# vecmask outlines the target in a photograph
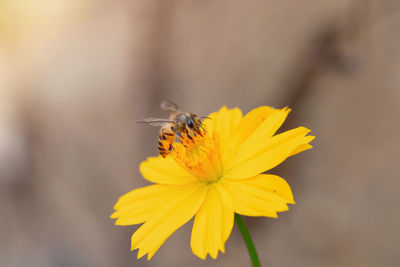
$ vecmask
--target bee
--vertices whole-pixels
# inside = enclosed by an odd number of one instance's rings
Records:
[[[148,118],[141,120],[135,122],[138,123],[146,123],[155,126],[161,127],[159,134],[158,141],[158,147],[160,155],[164,158],[170,154],[174,148],[173,145],[177,137],[180,141],[185,136],[190,140],[194,142],[193,136],[202,135],[201,128],[205,133],[205,129],[202,127],[202,123],[201,119],[206,117],[200,117],[193,113],[184,112],[180,110],[176,104],[170,101],[163,100],[161,104],[161,109],[169,113],[170,115],[168,119],[156,118]]]

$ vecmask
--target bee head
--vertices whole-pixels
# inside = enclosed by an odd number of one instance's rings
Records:
[[[189,129],[196,130],[201,126],[201,121],[199,117],[195,114],[190,114],[190,116],[186,122],[186,124]]]
[[[193,129],[194,125],[194,122],[192,118],[189,118],[186,123],[187,123],[187,126],[191,129]]]

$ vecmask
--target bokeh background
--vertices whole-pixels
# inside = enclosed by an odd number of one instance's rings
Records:
[[[283,1],[139,0],[0,0],[0,267],[37,266],[250,266],[250,261],[236,226],[228,241],[226,254],[220,254],[217,260],[200,260],[191,253],[189,243],[192,220],[172,235],[150,261],[136,258],[136,252],[130,252],[130,236],[138,226],[118,227],[108,217],[117,198],[131,189],[147,184],[138,171],[138,164],[147,157],[157,154],[157,129],[144,125],[134,125],[132,121],[146,117],[165,116],[158,107],[162,99],[172,99],[185,110],[205,115],[224,105],[241,108],[245,113],[259,105],[290,106],[293,110],[284,128],[306,125],[317,138],[313,143],[315,148],[290,159],[270,172],[286,178],[292,187],[297,204],[278,218],[246,218],[264,266],[400,266],[399,160],[400,142],[400,0],[335,0]]]

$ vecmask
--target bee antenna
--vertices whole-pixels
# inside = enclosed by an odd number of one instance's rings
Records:
[[[213,118],[207,117],[199,117],[202,119],[210,119],[211,120]]]

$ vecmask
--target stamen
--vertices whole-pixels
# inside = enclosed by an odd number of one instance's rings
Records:
[[[175,161],[202,182],[209,183],[217,182],[222,176],[222,162],[220,154],[219,136],[216,134],[212,135],[207,133],[204,128],[203,132],[200,131],[198,135],[182,134],[182,138],[180,138],[180,141],[173,144],[174,149],[171,153]]]

